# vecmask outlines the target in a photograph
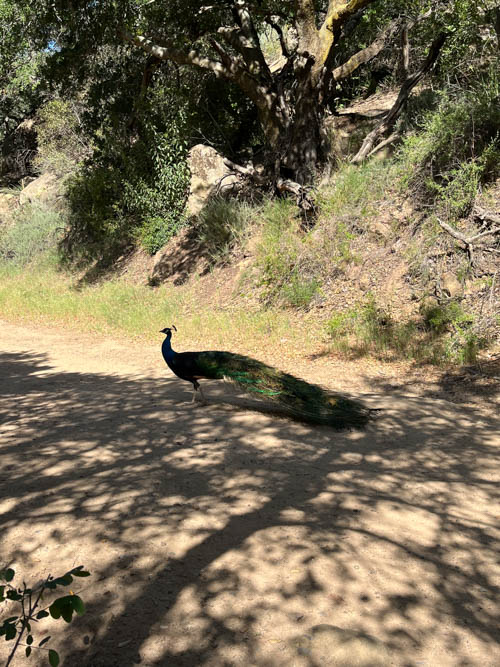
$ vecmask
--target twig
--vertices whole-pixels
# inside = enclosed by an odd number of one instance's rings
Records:
[[[483,222],[487,220],[493,223],[500,225],[500,216],[481,207],[475,205],[474,211],[474,215],[483,221]]]
[[[386,139],[380,143],[369,153],[367,157],[370,157],[374,155],[378,152],[383,148],[401,138],[401,134],[399,132],[395,132]]]
[[[498,272],[499,271],[496,271],[493,278],[491,287],[489,300],[490,302],[490,311],[493,311],[493,300],[495,289],[495,285]]]

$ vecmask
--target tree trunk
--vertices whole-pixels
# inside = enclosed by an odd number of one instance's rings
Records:
[[[298,102],[295,108],[293,121],[289,134],[288,132],[286,151],[283,157],[283,165],[293,172],[294,180],[301,184],[311,183],[315,173],[323,157],[322,152],[321,117],[317,102],[317,93],[311,92],[311,94],[305,95]]]

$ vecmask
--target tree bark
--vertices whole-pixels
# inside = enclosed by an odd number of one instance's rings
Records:
[[[271,153],[274,177],[278,177],[281,168],[285,168],[297,183],[304,184],[312,180],[316,169],[324,154],[322,121],[326,108],[326,94],[331,81],[348,76],[379,53],[392,31],[392,24],[373,43],[350,58],[345,64],[333,69],[332,49],[346,22],[359,11],[371,4],[376,0],[329,0],[325,17],[321,26],[317,26],[318,11],[316,0],[295,0],[295,12],[294,25],[297,36],[296,43],[288,48],[279,25],[275,23],[286,65],[272,73],[264,56],[252,16],[253,11],[259,12],[259,8],[250,8],[245,0],[234,0],[232,7],[233,25],[223,25],[207,38],[215,57],[210,57],[195,47],[183,50],[169,42],[157,44],[147,37],[130,34],[125,28],[121,32],[122,38],[159,60],[171,60],[180,65],[189,65],[209,71],[236,84],[255,105]],[[272,17],[264,17],[270,24],[274,23]]]

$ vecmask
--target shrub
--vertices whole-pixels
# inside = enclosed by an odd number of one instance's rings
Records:
[[[145,122],[140,137],[131,146],[129,138],[113,131],[111,126],[103,131],[92,157],[69,181],[67,191],[70,211],[69,230],[63,244],[65,255],[71,261],[77,259],[86,263],[96,259],[111,259],[139,241],[152,255],[167,242],[184,223],[183,212],[188,189],[189,175],[186,158],[186,146],[181,137],[180,124],[173,124],[164,130],[159,130],[153,123]],[[181,114],[177,121],[183,122]]]
[[[343,354],[367,355],[371,353],[383,358],[406,358],[420,362],[437,364],[456,363],[471,363],[475,361],[480,350],[487,346],[488,341],[473,328],[474,317],[464,311],[457,302],[422,308],[421,318],[402,322],[395,321],[390,313],[376,304],[373,296],[369,296],[366,301],[356,307],[340,313],[333,313],[326,324],[326,332],[332,339],[332,347]]]
[[[36,126],[38,149],[34,164],[35,168],[41,172],[49,171],[61,177],[67,176],[75,171],[83,161],[91,155],[92,150],[90,142],[86,139],[81,127],[80,116],[82,110],[78,108],[78,103],[73,100],[64,101],[60,99],[53,99],[40,108],[37,113],[37,122]]]
[[[64,228],[64,221],[60,214],[32,205],[27,205],[14,212],[14,222],[3,233],[0,237],[0,261],[19,267],[25,266],[38,256],[47,251],[55,248]]]
[[[319,286],[317,278],[317,268],[312,261],[308,248],[311,243],[311,235],[300,232],[300,220],[297,207],[291,200],[285,199],[270,202],[264,206],[260,218],[262,226],[261,236],[256,255],[257,283],[262,290],[261,297],[266,305],[277,304],[293,306],[308,306]]]
[[[418,198],[430,200],[437,203],[441,213],[451,219],[467,215],[473,203],[481,183],[495,179],[500,172],[500,79],[497,73],[492,73],[471,90],[461,91],[455,97],[449,92],[444,94],[437,109],[424,116],[419,132],[406,139],[399,154],[404,174],[402,181],[403,188],[410,187]]]
[[[438,304],[430,306],[424,306],[421,310],[424,323],[427,329],[432,332],[439,335],[447,331],[453,326],[467,326],[473,323],[473,319],[472,315],[465,313],[459,303],[452,301],[446,304]]]
[[[258,213],[258,209],[251,206],[246,202],[220,197],[215,197],[209,201],[198,216],[195,224],[197,235],[211,264],[220,264],[225,262],[233,249],[237,246],[243,244],[246,236],[250,229],[253,219]]]

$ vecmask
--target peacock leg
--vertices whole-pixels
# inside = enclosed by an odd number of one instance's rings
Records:
[[[200,385],[198,388],[198,389],[201,399],[203,405],[205,405],[207,401],[206,400],[205,396],[201,387]]]

